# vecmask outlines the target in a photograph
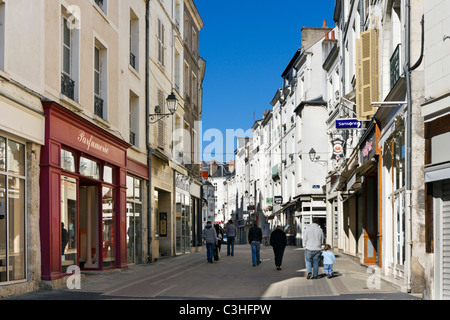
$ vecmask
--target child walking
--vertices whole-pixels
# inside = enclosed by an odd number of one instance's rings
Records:
[[[333,264],[337,262],[336,261],[334,254],[329,250],[331,250],[331,246],[328,244],[326,244],[322,253],[323,258],[324,270],[328,278],[330,278],[334,275],[332,275],[333,269]]]

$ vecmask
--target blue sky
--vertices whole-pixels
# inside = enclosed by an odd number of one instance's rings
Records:
[[[203,85],[203,103],[202,126],[204,135],[202,145],[206,155],[212,153],[215,160],[226,161],[234,158],[233,150],[227,149],[225,135],[226,129],[246,131],[251,128],[255,120],[261,119],[265,109],[271,109],[270,102],[282,84],[281,75],[298,48],[301,47],[301,27],[321,27],[325,18],[328,27],[334,27],[333,17],[335,0],[308,1],[304,0],[230,0],[226,1],[208,0],[194,0],[205,26],[200,32],[200,54],[206,61],[206,73]],[[221,142],[214,137],[214,129],[218,129],[223,135],[224,148],[216,147]],[[205,160],[209,160],[209,156],[204,156]],[[212,133],[213,137],[209,137],[208,133]]]

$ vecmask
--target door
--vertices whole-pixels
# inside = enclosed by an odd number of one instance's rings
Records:
[[[79,192],[79,222],[80,254],[79,259],[81,268],[88,269],[99,269],[99,237],[98,239],[99,231],[99,208],[98,203],[99,193],[99,187],[94,185],[80,185]]]
[[[364,262],[371,264],[377,262],[377,242],[378,238],[377,235],[378,227],[377,184],[377,179],[376,175],[366,176],[364,199]]]

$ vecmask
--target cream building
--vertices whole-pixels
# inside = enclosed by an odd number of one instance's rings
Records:
[[[35,1],[7,0],[0,3],[0,130],[0,296],[23,293],[44,286],[54,288],[66,285],[67,275],[76,270],[105,270],[113,268],[126,268],[129,264],[150,262],[163,255],[174,255],[176,250],[176,188],[182,186],[189,201],[183,209],[190,213],[191,194],[199,191],[189,185],[195,175],[174,157],[172,135],[176,123],[174,115],[152,124],[155,107],[159,106],[162,113],[168,113],[166,100],[173,92],[178,99],[177,117],[184,119],[185,115],[182,69],[184,58],[184,3],[179,1],[111,0]],[[201,119],[201,83],[203,79],[204,63],[197,53],[198,78],[196,94],[198,98],[196,120]],[[198,49],[198,32],[204,26],[191,0],[189,9],[196,18],[196,45]],[[187,184],[176,184],[177,172],[188,177]],[[161,213],[166,213],[166,225],[161,220]]]

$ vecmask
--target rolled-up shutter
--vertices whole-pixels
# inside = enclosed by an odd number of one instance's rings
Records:
[[[450,180],[443,181],[442,190],[443,195],[442,210],[442,250],[442,299],[450,300]]]

